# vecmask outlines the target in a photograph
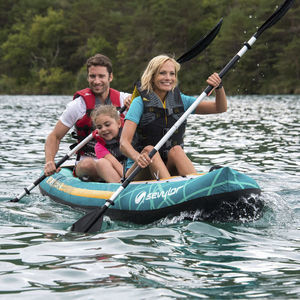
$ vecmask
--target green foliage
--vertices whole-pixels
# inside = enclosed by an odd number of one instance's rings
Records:
[[[108,53],[113,51],[113,47],[104,37],[100,36],[96,37],[92,37],[87,40],[87,46],[86,57],[88,57],[92,56],[96,53]]]
[[[184,64],[179,76],[181,90],[188,94],[199,94],[206,85],[206,78],[213,72],[218,72],[236,53],[283,0],[188,0],[182,1],[170,0],[7,0],[0,3],[0,92],[9,94],[18,93],[53,94],[72,94],[75,90],[86,86],[86,76],[85,63],[88,57],[97,53],[103,53],[112,59],[114,66],[114,78],[112,86],[121,90],[131,91],[134,82],[139,78],[147,63],[153,56],[163,53],[172,54],[176,59],[213,28],[220,18],[224,16],[224,22],[219,34],[212,44],[196,58]],[[299,59],[300,7],[299,2],[295,1],[294,5],[282,20],[267,30],[259,39],[253,48],[224,78],[224,85],[228,94],[275,93],[300,93],[299,87],[300,73]]]
[[[35,76],[36,78],[34,89],[38,91],[39,91],[40,94],[57,94],[57,90],[62,90],[62,93],[67,93],[64,91],[68,91],[70,84],[71,83],[69,79],[72,75],[68,72],[64,72],[62,68],[58,67],[52,67],[48,69],[41,68]],[[61,89],[64,88],[63,90]]]

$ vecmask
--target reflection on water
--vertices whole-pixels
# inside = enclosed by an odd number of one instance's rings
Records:
[[[223,298],[298,299],[300,295],[299,284],[300,243],[299,168],[299,129],[300,101],[298,96],[263,96],[229,97],[229,112],[220,115],[190,116],[186,136],[186,150],[193,161],[198,171],[207,171],[213,165],[225,165],[246,173],[255,179],[263,189],[263,198],[266,204],[264,215],[258,221],[247,223],[211,223],[184,221],[180,217],[164,220],[145,226],[114,222],[106,219],[104,232],[93,235],[74,234],[68,231],[71,224],[81,217],[82,213],[54,203],[48,198],[41,195],[37,188],[19,203],[11,203],[7,201],[40,176],[44,159],[43,153],[44,141],[70,97],[66,96],[0,96],[1,115],[0,120],[1,140],[0,147],[0,209],[1,213],[0,222],[0,296],[16,299],[41,299],[45,294],[58,299],[109,299],[118,297],[138,299]],[[66,138],[61,147],[60,153],[61,157],[67,152],[70,138]]]

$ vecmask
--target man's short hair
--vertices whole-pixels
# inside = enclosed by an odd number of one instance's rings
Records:
[[[112,67],[112,63],[110,59],[106,56],[101,54],[96,54],[88,59],[86,63],[87,67],[87,72],[89,72],[89,68],[92,66],[101,66],[106,67],[109,74],[111,74],[113,71]]]

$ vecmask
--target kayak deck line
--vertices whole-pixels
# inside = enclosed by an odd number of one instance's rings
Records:
[[[80,197],[95,198],[106,199],[110,199],[110,198],[114,192],[114,191],[93,190],[85,188],[80,188],[65,184],[65,183],[60,181],[60,178],[54,178],[50,176],[46,180],[47,183],[54,188],[58,190],[71,195]],[[159,180],[136,181],[131,182],[130,184],[154,184],[158,182],[158,181],[163,182],[178,181],[189,180],[189,179],[198,177],[207,173],[196,173],[198,174],[194,174],[186,176],[174,176],[167,178]],[[106,183],[101,183],[104,184]]]

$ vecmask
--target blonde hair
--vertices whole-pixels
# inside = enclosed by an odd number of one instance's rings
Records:
[[[95,125],[97,117],[100,115],[106,115],[118,121],[120,120],[120,117],[118,112],[115,106],[111,105],[100,105],[93,110],[91,114],[91,118],[94,125]]]
[[[148,92],[152,92],[153,90],[153,80],[155,75],[159,72],[161,67],[165,62],[169,61],[173,62],[175,69],[175,74],[176,78],[175,83],[173,89],[177,85],[178,81],[177,79],[177,75],[180,69],[180,64],[173,58],[167,55],[163,54],[155,57],[151,59],[146,68],[141,78],[141,88],[142,90],[146,90]]]

